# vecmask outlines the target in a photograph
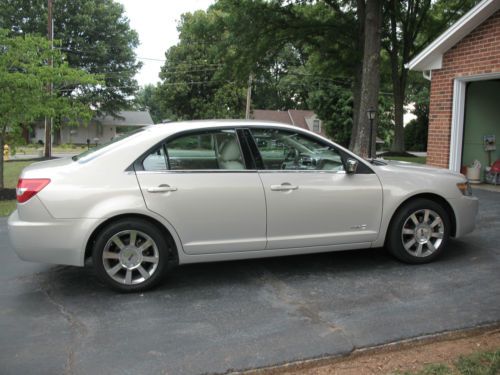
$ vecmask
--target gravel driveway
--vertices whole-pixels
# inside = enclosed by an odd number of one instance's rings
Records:
[[[0,220],[0,374],[54,374],[63,373],[86,374],[188,374],[226,372],[231,369],[248,369],[308,358],[346,354],[355,349],[446,331],[472,327],[500,321],[500,193],[476,191],[481,200],[477,230],[463,239],[452,241],[449,251],[438,261],[429,265],[407,266],[396,261],[381,249],[186,266],[176,269],[159,288],[149,293],[132,295],[115,294],[98,283],[91,269],[32,264],[20,261],[8,245],[5,219]]]

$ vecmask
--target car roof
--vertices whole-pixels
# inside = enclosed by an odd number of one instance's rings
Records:
[[[304,129],[291,125],[271,121],[249,120],[225,119],[219,120],[199,120],[187,121],[171,122],[151,125],[146,128],[149,130],[154,130],[167,133],[176,133],[181,131],[202,129],[209,128],[222,128],[226,127],[245,128],[268,126],[285,128],[295,130],[302,130]]]

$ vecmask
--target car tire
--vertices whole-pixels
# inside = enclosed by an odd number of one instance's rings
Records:
[[[141,292],[152,288],[158,284],[166,274],[169,262],[169,247],[173,247],[173,242],[165,236],[157,226],[145,220],[137,219],[125,219],[111,223],[103,228],[98,234],[94,243],[92,257],[94,267],[99,279],[114,290],[121,292]]]
[[[386,243],[388,250],[397,258],[405,263],[416,264],[431,262],[435,259],[443,252],[447,245],[449,240],[451,225],[450,217],[446,210],[438,203],[429,199],[419,198],[407,203],[396,212],[391,222]]]

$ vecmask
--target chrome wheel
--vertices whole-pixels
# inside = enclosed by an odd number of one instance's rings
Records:
[[[157,245],[151,237],[142,231],[134,230],[124,230],[112,236],[107,242],[102,253],[102,260],[105,271],[112,279],[121,284],[126,285],[133,285],[140,284],[147,280],[154,274],[158,267],[159,261],[159,253]]]
[[[407,253],[415,257],[424,258],[429,256],[438,250],[443,242],[445,227],[443,220],[435,211],[428,209],[420,209],[420,210],[413,212],[405,221],[402,228],[401,238],[403,246]]]

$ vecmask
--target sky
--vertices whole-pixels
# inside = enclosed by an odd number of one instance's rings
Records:
[[[124,5],[126,14],[130,21],[130,25],[139,35],[140,44],[136,50],[137,59],[143,63],[142,69],[136,76],[139,85],[153,84],[159,81],[158,75],[163,64],[164,55],[168,48],[174,45],[178,42],[178,37],[177,26],[182,14],[188,12],[192,12],[196,10],[206,10],[215,0],[118,0],[118,2]]]

